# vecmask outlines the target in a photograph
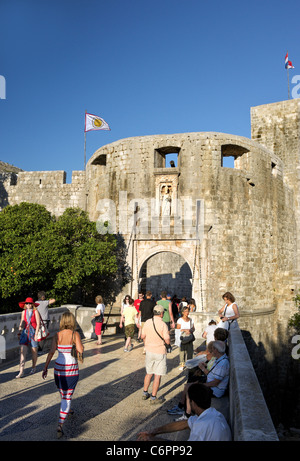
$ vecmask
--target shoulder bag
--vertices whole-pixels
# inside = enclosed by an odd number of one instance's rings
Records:
[[[195,341],[195,337],[193,333],[188,334],[188,335],[184,333],[182,334],[181,334],[180,338],[181,344],[187,344],[192,342]],[[191,319],[190,321],[190,328],[191,326]]]
[[[171,353],[172,351],[172,347],[171,345],[166,343],[159,333],[157,331],[155,325],[154,320],[152,317],[152,321],[155,331],[159,337],[163,340],[165,348],[166,348],[167,353]]]
[[[38,313],[40,317],[40,325],[39,329],[37,333],[37,340],[38,342],[42,341],[48,337],[49,336],[49,332],[41,317],[40,313],[37,311],[34,312],[38,312]]]
[[[98,323],[103,323],[104,317],[103,313],[102,312],[96,317],[95,318],[95,322]]]

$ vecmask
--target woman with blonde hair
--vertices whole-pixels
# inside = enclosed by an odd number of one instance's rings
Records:
[[[95,301],[97,305],[95,314],[90,317],[95,318],[95,334],[96,334],[98,338],[97,345],[101,345],[102,343],[102,335],[101,337],[104,317],[105,306],[103,302],[103,299],[101,295],[97,295],[99,296],[96,296]]]
[[[49,364],[56,350],[58,350],[58,356],[54,366],[54,375],[56,384],[61,396],[61,402],[57,432],[57,437],[60,438],[63,434],[62,427],[68,415],[74,413],[70,409],[71,403],[71,399],[79,378],[79,371],[77,358],[76,358],[71,355],[73,343],[74,345],[75,343],[77,352],[82,354],[84,349],[79,333],[75,331],[76,327],[76,321],[74,315],[68,311],[62,314],[60,322],[60,330],[53,339],[51,348],[46,361],[44,369],[42,373],[42,378],[46,380]]]

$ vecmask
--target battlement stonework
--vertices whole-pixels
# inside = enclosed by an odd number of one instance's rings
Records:
[[[24,201],[44,205],[54,215],[59,216],[64,212],[66,208],[75,207],[85,208],[85,172],[81,171],[73,171],[72,176],[72,183],[66,183],[66,173],[63,171],[26,171],[18,173],[14,184],[6,184],[6,190],[9,197],[9,204],[14,205]]]
[[[127,292],[136,298],[138,289],[150,289],[156,297],[165,289],[180,296],[194,297],[198,312],[213,317],[222,304],[221,296],[226,290],[234,293],[241,311],[240,326],[251,332],[257,343],[270,334],[275,343],[280,332],[277,325],[284,329],[293,309],[293,296],[299,285],[300,254],[299,229],[299,100],[291,100],[251,108],[252,139],[229,134],[210,132],[188,133],[136,137],[119,140],[97,150],[88,161],[86,171],[73,172],[72,184],[65,184],[65,172],[19,172],[15,183],[2,182],[6,197],[5,204],[14,204],[26,201],[43,204],[55,215],[59,215],[68,207],[78,206],[88,211],[90,218],[100,224],[112,215],[113,230],[122,234],[127,248],[127,261],[132,273],[132,280],[120,293],[116,301],[118,305]],[[170,153],[177,157],[174,167],[168,167],[166,160]],[[234,168],[223,167],[226,157],[234,158]],[[273,354],[274,350],[270,347],[266,354]]]

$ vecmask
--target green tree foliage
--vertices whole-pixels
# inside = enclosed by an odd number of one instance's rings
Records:
[[[97,231],[95,223],[90,221],[86,213],[76,208],[67,209],[62,216],[56,220],[43,206],[24,202],[19,205],[6,207],[0,214],[0,303],[1,312],[15,312],[19,301],[23,300],[28,296],[36,297],[38,290],[45,290],[49,296],[56,298],[58,304],[83,301],[73,297],[94,295],[104,281],[114,277],[117,271],[117,244],[115,236],[111,234],[100,235]]]
[[[296,308],[299,310],[290,318],[289,322],[289,326],[295,328],[295,329],[299,335],[300,333],[300,292],[295,296],[294,300],[296,305]]]

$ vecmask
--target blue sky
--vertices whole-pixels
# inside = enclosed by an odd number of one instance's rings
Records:
[[[1,30],[0,73],[6,80],[6,99],[0,99],[0,159],[26,170],[65,170],[70,183],[72,170],[82,170],[84,165],[84,110],[104,118],[110,125],[111,131],[87,132],[87,161],[99,147],[120,139],[135,136],[175,133],[217,131],[250,137],[250,107],[288,99],[287,73],[284,67],[284,58],[287,50],[295,68],[289,71],[290,79],[300,73],[300,30],[299,25],[300,5],[298,0],[205,1],[199,0],[87,0],[0,0]]]

